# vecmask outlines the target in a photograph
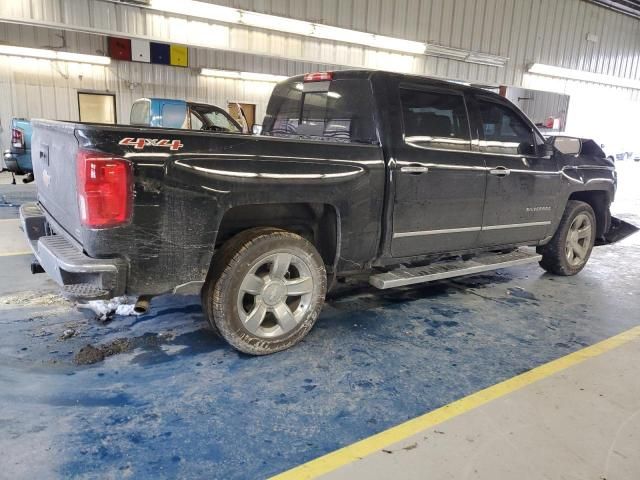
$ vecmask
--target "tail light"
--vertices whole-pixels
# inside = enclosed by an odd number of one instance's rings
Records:
[[[77,156],[77,187],[81,222],[88,227],[97,228],[111,227],[123,224],[129,221],[132,214],[133,192],[132,170],[131,163],[125,159],[86,150],[79,150]]]
[[[11,138],[12,146],[15,148],[19,148],[21,149],[25,147],[24,142],[24,135],[23,131],[17,128],[12,128],[11,133]]]
[[[306,82],[332,81],[333,77],[333,72],[318,72],[314,73],[308,73],[304,75],[303,81]]]

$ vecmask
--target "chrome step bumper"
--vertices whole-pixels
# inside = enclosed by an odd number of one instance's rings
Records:
[[[542,255],[519,249],[512,252],[501,254],[488,254],[475,257],[469,260],[455,260],[435,263],[428,266],[400,269],[370,276],[369,283],[376,288],[385,289],[422,283],[485,272],[498,269],[533,263],[540,261]]]
[[[56,283],[63,287],[63,293],[69,297],[90,299],[97,298],[107,298],[124,294],[125,288],[127,265],[123,259],[112,258],[108,259],[98,259],[90,257],[80,250],[62,235],[57,235],[53,233],[48,225],[43,210],[35,203],[27,203],[20,206],[20,216],[22,228],[26,235],[37,261]]]

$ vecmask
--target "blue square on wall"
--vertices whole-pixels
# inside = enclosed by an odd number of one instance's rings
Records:
[[[161,64],[170,65],[170,45],[161,43],[151,42],[150,45],[150,57],[151,63],[157,64]]]

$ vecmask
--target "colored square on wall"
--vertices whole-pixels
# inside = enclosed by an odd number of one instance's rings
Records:
[[[131,61],[131,40],[127,39],[112,37],[108,37],[108,49],[109,55],[112,59],[121,60]]]
[[[170,47],[170,64],[174,66],[188,67],[188,48],[184,46],[180,45],[175,45],[171,44]]]
[[[170,63],[170,48],[169,44],[165,44],[161,43],[151,42],[150,45],[150,49],[151,63],[169,65]]]
[[[143,40],[131,39],[131,57],[132,61],[150,63],[150,42]]]

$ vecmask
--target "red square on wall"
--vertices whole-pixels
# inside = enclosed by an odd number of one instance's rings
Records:
[[[112,59],[121,60],[131,61],[131,40],[122,38],[108,37],[108,49],[109,55]]]

